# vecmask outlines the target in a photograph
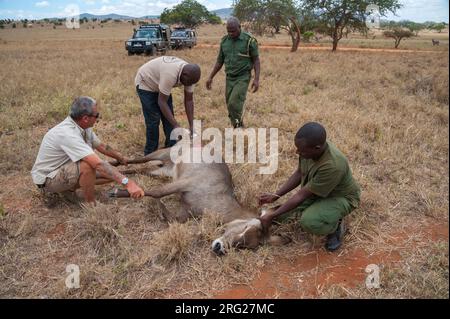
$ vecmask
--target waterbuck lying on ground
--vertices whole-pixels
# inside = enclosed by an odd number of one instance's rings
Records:
[[[235,198],[231,174],[226,163],[185,163],[171,160],[171,148],[159,150],[148,155],[139,162],[160,163],[158,168],[153,167],[148,173],[152,175],[172,177],[173,181],[145,192],[146,196],[150,196],[158,199],[175,193],[180,194],[181,209],[176,213],[171,212],[159,201],[160,208],[165,218],[169,221],[185,222],[191,216],[201,216],[205,212],[213,212],[219,214],[221,222],[225,224],[223,236],[213,241],[212,250],[217,254],[224,254],[229,247],[249,248],[255,248],[264,243],[269,243],[277,245],[289,242],[286,238],[278,236],[266,236],[267,232],[263,229],[257,212],[242,207]],[[118,197],[128,197],[127,191],[116,190],[111,196]]]

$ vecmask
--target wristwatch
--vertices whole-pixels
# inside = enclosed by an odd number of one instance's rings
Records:
[[[122,185],[125,186],[127,185],[129,181],[127,177],[124,177],[121,182]]]

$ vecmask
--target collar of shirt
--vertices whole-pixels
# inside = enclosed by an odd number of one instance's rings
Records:
[[[86,142],[87,133],[87,130],[84,129],[79,126],[75,121],[75,120],[72,119],[71,116],[69,116],[66,118],[66,122],[67,121],[72,124],[79,130],[81,135]]]
[[[231,38],[228,34],[228,39],[236,41],[237,40],[245,40],[244,37],[244,33],[241,31],[238,37],[235,39]]]

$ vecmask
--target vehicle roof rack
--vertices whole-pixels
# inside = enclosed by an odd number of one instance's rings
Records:
[[[141,29],[148,28],[169,28],[169,26],[165,24],[148,24],[144,25],[141,25],[140,27]]]

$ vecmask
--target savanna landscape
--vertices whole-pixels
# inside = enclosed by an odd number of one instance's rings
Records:
[[[284,225],[274,231],[290,235],[292,242],[280,247],[264,245],[255,250],[232,250],[219,258],[210,252],[211,240],[218,237],[222,226],[210,215],[181,224],[161,222],[155,200],[149,197],[140,200],[110,199],[102,195],[114,186],[98,187],[99,201],[96,207],[81,206],[61,198],[45,199],[32,182],[30,172],[45,132],[65,118],[73,98],[83,95],[91,96],[99,102],[102,117],[94,129],[101,139],[131,157],[141,157],[145,141],[145,128],[140,103],[134,88],[134,77],[138,68],[153,57],[141,55],[128,56],[123,44],[133,30],[132,24],[109,22],[102,27],[69,29],[49,25],[0,30],[0,216],[0,298],[11,298],[448,298],[449,133],[448,30],[441,33],[423,31],[416,37],[404,40],[398,50],[393,50],[393,40],[376,35],[370,39],[355,33],[342,40],[337,52],[331,52],[330,41],[325,38],[316,43],[301,43],[297,52],[289,52],[290,39],[286,34],[259,37],[261,65],[260,91],[247,95],[245,122],[248,127],[279,129],[279,167],[274,175],[260,175],[256,164],[230,164],[236,195],[241,204],[256,210],[258,194],[265,191],[275,191],[298,166],[293,140],[298,129],[304,122],[317,121],[326,127],[329,139],[347,155],[355,178],[362,187],[361,206],[349,216],[349,229],[342,248],[333,254],[324,250],[322,238],[309,236],[293,224]],[[203,127],[229,128],[224,95],[225,85],[223,70],[215,77],[212,91],[205,90],[205,82],[215,62],[219,41],[225,33],[225,25],[208,26],[198,28],[199,43],[194,49],[168,52],[201,67],[202,77],[195,90],[195,118],[202,120]],[[80,265],[80,289],[66,289],[66,267],[70,264]],[[366,267],[371,263],[380,267],[380,288],[366,288]],[[181,88],[173,91],[176,118],[187,128]],[[167,179],[137,174],[132,177],[146,189],[166,183]],[[162,200],[169,208],[179,205],[176,195]],[[431,39],[440,39],[440,46],[432,46]]]

